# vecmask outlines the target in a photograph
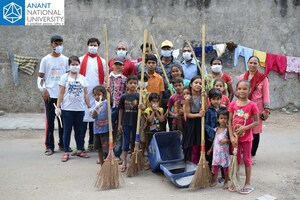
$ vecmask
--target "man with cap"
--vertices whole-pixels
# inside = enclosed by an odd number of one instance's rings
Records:
[[[99,85],[103,85],[104,83],[106,71],[106,62],[103,58],[98,55],[98,49],[100,45],[100,41],[96,38],[90,38],[87,43],[88,49],[87,48],[88,52],[85,55],[80,57],[81,64],[79,73],[86,77],[88,84],[87,88],[91,106],[92,110],[96,105],[95,104],[95,100],[93,94],[93,88]],[[89,112],[89,110],[86,105],[85,111],[85,115],[83,120],[84,122],[84,127],[82,127],[83,134],[82,134],[84,137],[87,129],[88,124],[89,126],[89,133],[88,150],[91,151],[93,150],[93,139],[94,135],[93,130],[93,124],[94,120],[91,116]]]
[[[167,76],[168,79],[171,83],[171,69],[173,65],[177,64],[181,65],[179,64],[181,63],[172,56],[173,48],[173,44],[171,41],[167,40],[165,40],[161,45],[161,60]],[[165,90],[163,94],[162,103],[161,107],[162,107],[165,112],[166,110],[165,116],[167,119],[167,105],[169,98],[171,95],[170,91],[169,91],[166,79],[163,73],[162,66],[161,67],[159,62],[158,65],[156,69],[156,72],[162,76],[164,81],[164,86]],[[161,127],[164,132],[166,130],[166,126],[167,120],[166,120],[162,123]],[[172,119],[168,119],[169,123],[169,127],[171,125]]]
[[[114,148],[115,155],[118,157],[120,156],[122,151],[122,147],[121,134],[116,135],[117,133],[117,129],[115,126],[119,125],[118,124],[118,118],[119,110],[118,108],[121,96],[126,92],[126,78],[127,77],[122,74],[122,70],[124,66],[124,58],[119,56],[113,58],[112,70],[109,75],[110,83],[109,87],[111,91],[111,95],[112,103],[111,110],[112,126],[115,127],[113,130],[114,130],[114,141],[116,141],[116,144]]]
[[[55,109],[54,104],[56,104],[59,91],[59,84],[60,77],[68,71],[68,58],[62,54],[63,48],[63,39],[60,35],[55,35],[51,37],[50,44],[52,51],[51,53],[42,58],[40,65],[37,83],[38,88],[40,91],[44,100],[45,105],[46,121],[46,131],[45,144],[46,148],[45,155],[53,155],[55,146],[54,141],[54,131]],[[58,145],[60,150],[63,150],[63,130],[62,126],[57,119],[59,125],[58,129],[59,133],[59,141]]]
[[[124,63],[123,69],[122,70],[122,74],[126,77],[130,75],[137,75],[137,71],[134,63],[127,59],[127,45],[125,43],[121,42],[117,44],[116,51],[117,56],[122,58]],[[111,71],[113,70],[113,66],[114,60],[115,59],[111,58],[108,64],[110,68],[110,72]]]

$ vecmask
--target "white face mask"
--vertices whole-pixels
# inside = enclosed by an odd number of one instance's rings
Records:
[[[172,55],[172,50],[161,50],[161,55],[164,57],[171,57]]]
[[[70,67],[70,71],[73,72],[74,72],[78,73],[80,69],[80,66],[78,65],[73,66],[75,65],[71,65]]]
[[[211,68],[213,72],[217,73],[221,73],[222,71],[222,65],[212,65]]]
[[[52,50],[56,53],[59,54],[61,54],[63,50],[63,46],[61,45],[57,46]]]
[[[119,50],[117,52],[116,50],[117,56],[124,58],[126,57],[127,51]]]
[[[88,46],[88,52],[91,54],[96,54],[98,49],[98,47],[94,46]]]
[[[148,82],[144,82],[143,87],[144,88],[146,88],[148,86]],[[142,82],[138,81],[138,84],[141,89],[141,83]]]
[[[191,52],[183,52],[183,57],[185,61],[188,61],[192,59]]]

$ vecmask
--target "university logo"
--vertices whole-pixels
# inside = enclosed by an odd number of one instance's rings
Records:
[[[9,3],[11,4],[7,4],[7,5],[3,7],[3,18],[9,22],[13,24],[19,20],[22,19],[22,7],[17,4],[13,2]]]

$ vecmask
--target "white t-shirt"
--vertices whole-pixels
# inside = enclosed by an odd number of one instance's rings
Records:
[[[49,92],[50,98],[57,98],[59,91],[59,86],[58,84],[61,77],[64,74],[68,71],[68,57],[65,56],[61,54],[59,57],[55,57],[51,56],[51,54],[46,55],[48,56],[43,57],[41,61],[40,66],[39,72],[44,74],[45,85],[48,92]]]
[[[95,106],[95,102],[93,94],[93,88],[99,85],[98,66],[97,57],[91,58],[93,57],[88,57],[86,70],[86,74],[85,76],[88,83],[88,87],[87,87],[89,99],[90,99],[91,107],[93,110],[96,105]],[[87,106],[85,106],[85,115],[83,121],[86,122],[93,122],[94,120],[90,115]],[[101,59],[104,73],[104,77],[105,77],[106,69],[106,61],[101,57],[100,56]],[[79,58],[82,65],[83,58],[84,60],[85,55]]]
[[[66,87],[65,88],[65,93],[64,93],[62,102],[61,107],[62,110],[75,111],[84,111],[86,105],[84,97],[84,90],[88,85],[88,84],[85,77],[79,74],[78,74],[73,78],[69,76],[69,73],[65,73],[67,74],[62,75],[58,85]]]

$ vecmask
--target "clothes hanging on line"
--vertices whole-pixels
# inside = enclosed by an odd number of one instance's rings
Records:
[[[266,65],[265,74],[268,75],[271,70],[274,71],[278,72],[281,76],[282,75],[285,73],[287,65],[287,60],[286,56],[273,54],[269,53],[267,53],[266,58]]]
[[[198,47],[194,47],[194,51],[196,56],[199,57],[202,55],[202,46]],[[212,45],[208,45],[206,46],[205,47],[205,53],[213,53],[214,51],[213,46]]]
[[[219,44],[213,45],[213,49],[217,52],[217,56],[220,57],[224,54],[227,46],[224,42],[224,44]]]
[[[254,50],[250,48],[239,45],[238,45],[236,49],[235,47],[234,62],[234,66],[236,67],[238,63],[238,60],[239,56],[243,56],[245,59],[245,65],[246,71],[248,71],[248,67],[247,63],[249,58],[253,55]]]
[[[263,67],[265,67],[266,57],[266,52],[263,52],[258,50],[254,50],[254,51],[253,55],[258,57],[260,62],[260,66]]]
[[[298,57],[286,56],[287,62],[286,72],[292,73],[297,73],[300,77],[300,57]],[[285,75],[285,79],[289,78],[287,77],[287,73]]]

